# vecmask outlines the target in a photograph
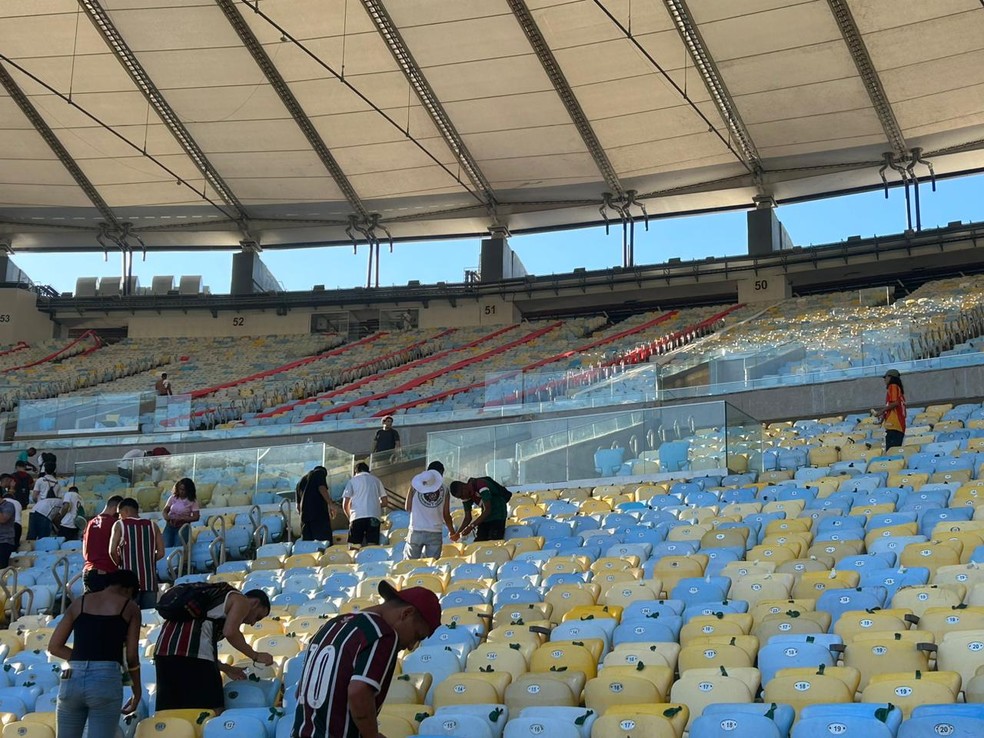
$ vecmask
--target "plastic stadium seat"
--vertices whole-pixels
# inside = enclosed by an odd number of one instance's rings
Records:
[[[695,669],[681,675],[671,688],[671,701],[688,705],[691,714],[687,725],[688,730],[693,720],[700,717],[705,706],[714,703],[752,703],[754,693],[744,681],[736,677],[728,676],[726,670],[717,670],[715,674],[712,670]]]
[[[702,717],[732,717],[739,714],[747,714],[766,717],[774,723],[778,729],[781,737],[787,736],[796,717],[792,708],[788,705],[772,703],[724,704],[712,704],[704,708]]]
[[[213,718],[204,725],[203,738],[274,738],[274,732],[268,731],[265,725],[259,718],[247,715],[232,715],[225,711],[221,717]]]
[[[799,714],[806,705],[817,703],[851,703],[854,699],[854,690],[841,679],[825,672],[833,672],[835,669],[828,669],[821,672],[814,670],[786,669],[779,672],[764,686],[763,701],[789,705]],[[807,670],[807,674],[799,673]]]
[[[530,719],[542,718],[554,721],[559,721],[567,725],[573,726],[578,732],[578,738],[590,738],[592,725],[598,716],[596,712],[580,707],[567,707],[546,706],[542,707],[526,707],[520,713],[519,718]],[[509,725],[507,724],[506,731],[508,737]],[[545,735],[541,731],[535,735]],[[521,734],[518,738],[522,738],[526,734]]]
[[[452,715],[441,717],[436,715],[425,719],[420,723],[419,734],[429,736],[444,736],[476,738],[493,738],[493,734],[487,723],[478,716],[466,714],[467,715]]]
[[[758,667],[760,671],[763,684],[768,684],[778,671],[783,668],[832,666],[836,664],[836,659],[827,645],[821,643],[813,642],[809,638],[799,643],[783,642],[771,642],[762,647],[758,654]]]
[[[182,718],[154,716],[146,719],[137,724],[135,736],[139,738],[199,738],[193,723]],[[29,735],[24,738],[31,738]]]
[[[930,671],[932,672],[896,673],[874,675],[862,692],[861,701],[867,703],[892,703],[898,707],[907,718],[916,706],[927,704],[943,704],[956,702],[961,685],[959,673],[944,671]]]
[[[404,673],[394,676],[386,696],[386,704],[399,704],[420,705],[424,704],[428,692],[433,682],[431,673]]]
[[[874,676],[887,673],[926,671],[929,667],[929,658],[934,649],[929,645],[918,642],[924,637],[917,633],[912,633],[917,640],[899,637],[894,633],[887,631],[868,634],[859,637],[846,645],[842,656],[844,665],[857,669],[861,677],[859,686],[863,690]]]
[[[452,674],[434,686],[432,705],[437,709],[446,705],[503,704],[505,689],[511,681],[511,675],[507,672],[465,672]]]
[[[732,736],[736,738],[783,738],[783,734],[773,720],[762,715],[736,712],[729,715],[707,714],[706,707],[704,714],[692,723],[689,734],[690,738],[716,738],[722,735]]]
[[[968,738],[972,735],[979,735],[984,726],[984,707],[980,704],[948,704],[946,705],[925,705],[916,707],[907,721],[903,722],[899,735],[903,738],[919,738],[926,735],[943,735],[958,738]]]
[[[584,681],[582,674],[581,683],[573,689],[569,681],[558,674],[544,673],[528,673],[516,679],[506,687],[505,702],[511,713],[515,714],[526,707],[546,705],[576,707],[580,702],[580,696]]]
[[[2,734],[3,738],[55,738],[55,731],[50,727],[42,723],[18,721],[3,726]]]
[[[548,735],[552,738],[587,738],[572,721],[556,717],[545,716],[537,717],[521,717],[510,719],[505,728],[504,738],[541,738]]]
[[[660,715],[647,713],[624,713],[614,708],[611,713],[602,716],[596,720],[592,729],[592,738],[678,738],[677,730],[671,721]]]

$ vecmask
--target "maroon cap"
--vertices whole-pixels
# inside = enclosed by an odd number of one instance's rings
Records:
[[[437,595],[432,591],[424,587],[414,587],[398,590],[391,584],[383,579],[378,586],[379,594],[387,601],[397,599],[413,606],[420,614],[424,621],[428,625],[431,635],[441,624],[441,607]]]

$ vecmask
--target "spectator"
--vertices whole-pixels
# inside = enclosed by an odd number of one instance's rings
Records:
[[[356,473],[345,486],[343,493],[343,509],[349,520],[349,531],[348,544],[353,545],[379,545],[382,509],[386,502],[386,491],[381,481],[376,477],[369,473],[369,465],[360,461],[356,466]]]
[[[298,700],[291,735],[295,738],[320,738],[325,735],[334,738],[374,738],[378,736],[378,713],[384,701],[394,673],[398,652],[431,635],[441,624],[441,608],[436,594],[420,586],[399,591],[383,580],[377,588],[384,599],[383,604],[369,607],[360,612],[341,615],[329,620],[310,640],[297,690]]]
[[[475,530],[475,541],[503,540],[505,532],[505,522],[508,516],[508,504],[511,494],[507,489],[489,477],[470,478],[467,482],[456,481],[451,483],[450,488],[451,495],[463,501],[464,517],[458,535],[463,537]],[[472,522],[472,508],[479,505],[481,511],[478,517]]]
[[[10,502],[14,508],[14,517],[13,522],[15,531],[14,546],[14,551],[18,550],[20,545],[22,534],[22,522],[23,507],[16,496],[16,491],[15,480],[13,476],[8,474],[0,474],[0,496]]]
[[[162,373],[159,379],[155,383],[155,391],[157,395],[165,397],[173,395],[170,379],[169,381],[167,373]]]
[[[441,556],[443,544],[443,531],[445,526],[456,537],[455,531],[450,512],[450,499],[442,477],[444,466],[436,461],[430,464],[426,470],[413,478],[406,497],[406,509],[410,514],[409,528],[406,546],[406,559],[418,559],[422,556],[435,559]]]
[[[871,414],[879,419],[885,430],[885,450],[902,446],[904,441],[906,426],[906,403],[903,385],[898,371],[894,369],[889,369],[884,376],[886,391],[886,398],[884,407],[871,409]]]
[[[372,447],[372,454],[395,451],[401,447],[400,433],[393,428],[393,417],[388,415],[382,419],[382,428],[376,431]]]
[[[59,687],[56,714],[58,738],[80,738],[86,730],[92,738],[117,735],[121,709],[126,714],[134,712],[141,698],[141,680],[139,656],[141,612],[132,599],[138,588],[137,578],[133,572],[122,570],[109,575],[103,591],[86,594],[72,602],[53,633],[48,648],[51,655],[68,662],[68,668],[63,670]],[[122,676],[124,651],[126,669],[131,678],[131,697],[124,706]],[[73,636],[73,647],[67,645],[69,635]]]
[[[133,467],[136,459],[142,459],[148,454],[140,449],[131,449],[123,455],[118,465],[118,473],[121,479],[132,483],[134,478]]]
[[[85,563],[83,569],[83,585],[86,592],[97,592],[107,587],[107,576],[119,569],[110,554],[110,541],[113,527],[119,517],[118,508],[124,498],[115,494],[107,500],[102,512],[89,521],[84,532],[82,554]]]
[[[196,486],[193,480],[189,478],[182,478],[175,483],[172,492],[163,509],[162,516],[166,523],[163,533],[164,544],[167,548],[187,544],[188,530],[182,538],[181,530],[184,525],[200,520],[200,509],[197,500],[197,493]]]
[[[12,476],[15,481],[15,495],[22,507],[26,507],[31,504],[31,491],[35,482],[34,478],[27,470],[26,462],[18,460],[15,464],[15,470]]]
[[[48,496],[36,502],[31,510],[28,520],[29,524],[27,540],[36,540],[55,535],[57,523],[62,519],[70,507],[52,490],[47,493]]]
[[[36,481],[31,492],[31,502],[36,503],[40,500],[52,496],[52,491],[55,496],[61,497],[61,493],[60,484],[55,475],[56,471],[55,464],[48,462],[43,467],[43,474]]]
[[[74,485],[69,487],[63,498],[64,502],[70,506],[57,525],[58,529],[56,534],[68,540],[78,540],[80,532],[77,526],[77,518],[83,514],[83,502],[77,486]]]
[[[332,514],[338,511],[338,506],[331,498],[327,484],[327,469],[322,466],[316,466],[301,479],[295,489],[296,508],[301,520],[301,538],[306,541],[325,541],[330,545],[332,541],[332,533],[331,520]]]
[[[35,461],[38,453],[36,447],[30,447],[19,453],[16,461],[18,465],[22,464],[26,470],[36,474],[39,469],[35,465]]]
[[[165,551],[161,530],[151,520],[139,518],[139,504],[134,498],[125,498],[118,504],[119,518],[113,525],[109,545],[109,553],[116,567],[133,571],[137,576],[139,584],[139,594],[137,600],[141,609],[148,609],[155,606],[158,594],[158,587],[156,562],[164,557]]]
[[[222,673],[234,680],[246,679],[244,669],[218,662],[217,643],[224,638],[231,646],[254,662],[265,665],[273,664],[273,655],[252,649],[241,632],[242,625],[254,625],[270,613],[269,597],[261,590],[251,590],[242,594],[222,582],[203,588],[205,614],[204,618],[177,620],[165,619],[158,637],[155,654],[157,693],[155,710],[174,709],[208,709],[221,712],[224,705]]]
[[[17,519],[16,501],[6,495],[0,499],[0,570],[8,567],[12,553],[16,550],[16,534],[15,523]]]

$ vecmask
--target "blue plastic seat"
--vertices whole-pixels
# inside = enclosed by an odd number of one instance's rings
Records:
[[[836,659],[827,645],[814,641],[805,641],[796,643],[780,642],[770,642],[760,648],[758,655],[758,665],[761,675],[761,681],[763,685],[767,684],[775,675],[779,669],[800,667],[817,668],[821,666],[832,666],[836,664]]]
[[[832,734],[868,738],[894,738],[902,722],[903,716],[900,709],[892,705],[873,703],[839,703],[835,704],[808,704],[801,712],[799,722],[792,732],[793,738],[807,738],[811,736]]]
[[[773,720],[762,715],[737,712],[717,714],[709,714],[705,712],[691,724],[689,738],[717,738],[724,735],[734,738],[785,738]]]
[[[703,711],[703,716],[724,716],[740,714],[746,714],[765,717],[774,722],[783,738],[787,737],[795,718],[795,713],[791,705],[771,703],[713,703],[706,706]]]

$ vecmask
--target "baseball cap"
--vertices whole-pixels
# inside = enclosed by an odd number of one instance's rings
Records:
[[[413,488],[422,494],[430,494],[439,490],[443,484],[443,478],[441,474],[435,470],[427,470],[416,475],[411,482]]]
[[[887,370],[883,376],[883,378],[893,377],[894,378],[900,378],[900,374],[898,370],[892,369]]]
[[[414,607],[419,613],[430,630],[431,635],[441,624],[441,607],[437,595],[425,587],[413,587],[401,590],[397,590],[392,584],[384,580],[378,584],[378,591],[385,601],[396,599],[400,600]]]

